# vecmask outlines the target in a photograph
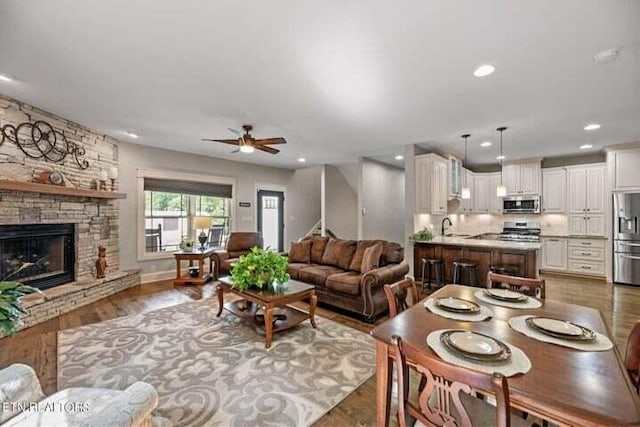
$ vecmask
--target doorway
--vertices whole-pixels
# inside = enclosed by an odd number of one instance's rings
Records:
[[[257,222],[258,230],[262,235],[264,243],[264,247],[279,251],[283,251],[284,241],[284,192],[267,190],[259,190],[257,193]]]

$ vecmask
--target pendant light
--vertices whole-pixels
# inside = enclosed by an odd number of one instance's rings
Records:
[[[501,180],[500,185],[498,185],[496,189],[496,193],[497,197],[505,197],[507,194],[507,189],[503,182],[503,165],[502,165],[504,157],[503,154],[503,131],[507,129],[507,127],[500,127],[495,130],[500,131],[500,156],[499,160],[501,169]]]
[[[471,191],[467,183],[467,175],[466,171],[463,170],[464,178],[464,185],[462,186],[461,193],[461,198],[464,199],[470,199],[471,197]],[[463,169],[466,168],[467,160],[467,147],[468,139],[470,136],[470,134],[465,134],[460,137],[464,138],[465,142],[465,149],[463,165]]]

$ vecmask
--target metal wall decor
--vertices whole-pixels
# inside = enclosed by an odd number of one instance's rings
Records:
[[[38,159],[42,158],[48,161],[56,163],[63,163],[67,156],[71,156],[80,169],[87,169],[89,165],[88,161],[82,158],[85,154],[85,148],[74,142],[68,141],[63,132],[55,130],[49,123],[40,120],[33,123],[27,122],[21,123],[17,127],[10,124],[0,127],[1,136],[0,143],[0,147],[7,140],[12,142],[26,155],[31,158]]]

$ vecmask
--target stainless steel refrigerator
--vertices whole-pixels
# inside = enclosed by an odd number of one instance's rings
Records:
[[[613,211],[614,225],[613,242],[614,246],[613,251],[614,262],[613,266],[614,270],[614,282],[618,283],[636,285],[640,287],[640,193],[616,193],[614,196]]]

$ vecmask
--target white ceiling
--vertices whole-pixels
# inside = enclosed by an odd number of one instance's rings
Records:
[[[392,155],[408,143],[462,151],[461,133],[470,132],[469,161],[474,164],[495,162],[498,144],[483,150],[478,143],[487,139],[497,142],[495,127],[506,124],[505,154],[509,159],[579,153],[578,146],[589,141],[597,149],[609,144],[640,140],[640,0],[468,0],[360,1],[326,0],[215,1],[123,0],[80,1],[68,0],[0,0],[0,72],[14,75],[20,83],[0,83],[0,92],[124,140],[130,140],[123,132],[130,129],[141,135],[136,143],[284,167],[298,167],[297,157],[306,157],[309,164],[346,162],[387,151]],[[231,155],[229,146],[199,140],[204,137],[230,138],[227,127],[239,128],[244,123],[253,123],[255,137],[285,136],[288,143],[276,157],[263,153]],[[620,56],[613,64],[595,65],[592,55],[608,48],[620,48]],[[484,78],[473,78],[473,69],[484,62],[496,65],[496,73]],[[587,122],[601,122],[602,129],[587,133],[582,129]]]

